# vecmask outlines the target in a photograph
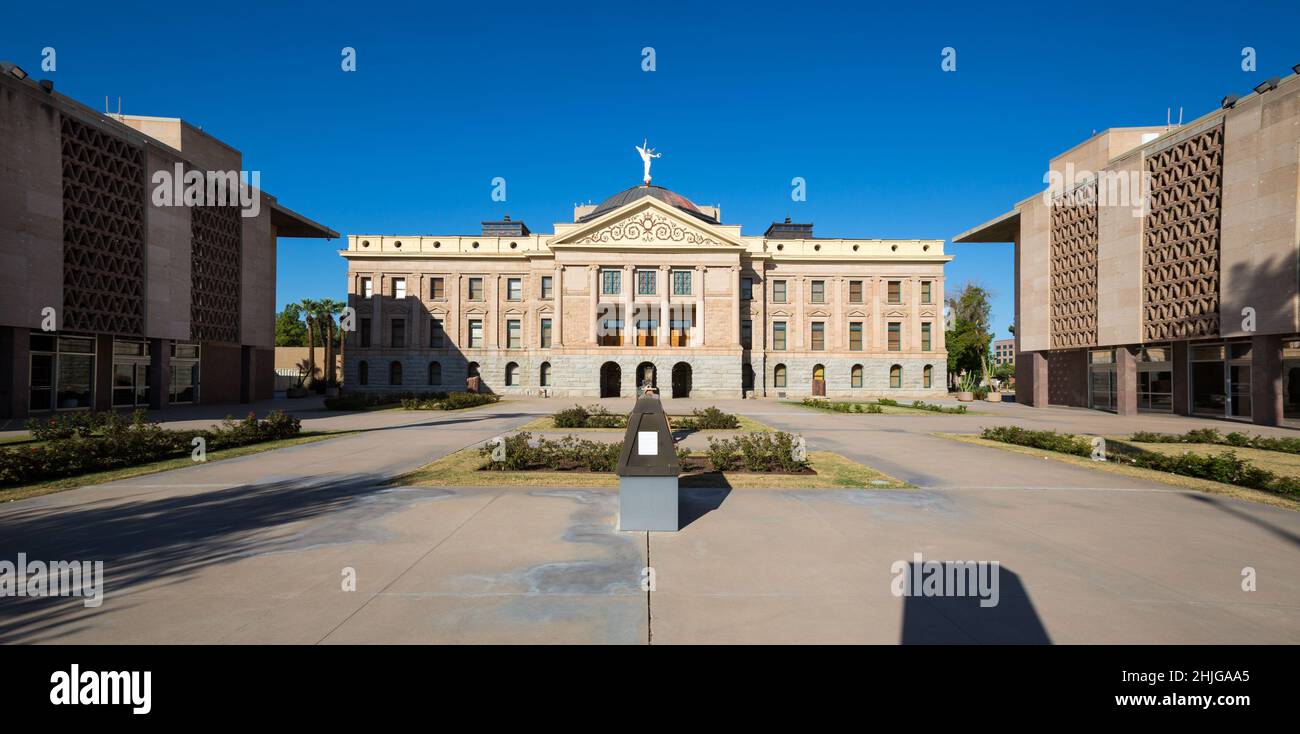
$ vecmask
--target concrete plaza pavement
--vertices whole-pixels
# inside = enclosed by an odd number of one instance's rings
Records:
[[[616,492],[590,489],[385,488],[385,479],[569,405],[573,400],[509,399],[496,405],[452,414],[393,411],[349,414],[301,410],[305,430],[354,430],[358,433],[325,441],[0,505],[0,559],[104,560],[107,592],[102,607],[86,608],[79,599],[0,598],[0,642],[325,643],[424,642],[1122,642],[1300,643],[1300,514],[931,436],[1001,423],[1118,435],[1135,429],[1180,431],[1208,425],[1231,431],[1238,425],[1161,416],[1124,417],[1072,409],[977,404],[981,416],[832,415],[774,401],[668,400],[671,414],[711,404],[805,435],[810,448],[838,451],[917,485],[914,490],[700,490],[684,493],[682,532],[625,534],[615,530]],[[891,590],[896,562],[911,563],[919,552],[925,561],[999,561],[999,605],[984,609],[976,599],[896,597]],[[1242,571],[1253,567],[1259,590],[1242,591]],[[654,568],[655,591],[640,588],[645,567]],[[615,411],[631,407],[627,399],[602,401]],[[202,423],[222,414],[179,417]],[[356,591],[342,590],[348,575],[356,578]]]

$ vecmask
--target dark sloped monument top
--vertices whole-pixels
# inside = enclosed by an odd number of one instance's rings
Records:
[[[648,394],[639,397],[628,419],[628,424],[616,471],[619,478],[619,530],[678,531],[678,478],[680,468],[666,414],[658,395]]]

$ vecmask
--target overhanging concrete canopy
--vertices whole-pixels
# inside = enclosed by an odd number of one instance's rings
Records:
[[[1020,215],[1019,210],[1013,210],[971,229],[954,236],[951,241],[955,243],[997,243],[1014,242],[1018,236]]]
[[[318,238],[334,239],[340,237],[337,232],[289,209],[276,202],[271,202],[271,220],[276,229],[276,233],[279,237]]]

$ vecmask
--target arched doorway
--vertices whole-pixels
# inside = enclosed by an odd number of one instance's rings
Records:
[[[607,362],[602,365],[600,375],[600,397],[619,397],[621,393],[621,368],[616,362]]]
[[[685,362],[677,362],[672,369],[672,398],[684,398],[689,397],[691,389],[692,377],[692,369],[690,364]]]
[[[812,394],[815,396],[826,396],[825,368],[822,364],[818,364],[813,367],[812,382]]]
[[[636,370],[636,384],[638,393],[642,391],[647,383],[657,390],[657,372],[653,363],[647,362],[640,363]]]

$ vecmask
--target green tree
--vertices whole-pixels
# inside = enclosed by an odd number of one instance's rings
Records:
[[[309,389],[314,385],[316,370],[315,351],[317,342],[318,326],[318,315],[321,311],[320,302],[314,299],[304,299],[298,304],[302,310],[306,324],[307,336],[307,345],[309,349],[307,377],[303,385]]]
[[[946,332],[946,345],[948,353],[948,372],[953,376],[963,370],[979,375],[993,335],[988,327],[991,312],[990,291],[976,284],[968,283],[945,301],[951,316],[950,327]]]
[[[317,322],[321,329],[325,350],[326,369],[323,371],[327,386],[336,384],[336,367],[335,351],[341,344],[334,316],[342,313],[345,303],[329,298],[324,298],[317,302],[318,307]]]
[[[276,315],[276,346],[291,347],[307,346],[307,336],[306,327],[302,319],[302,308],[297,304],[286,304],[285,308]]]

